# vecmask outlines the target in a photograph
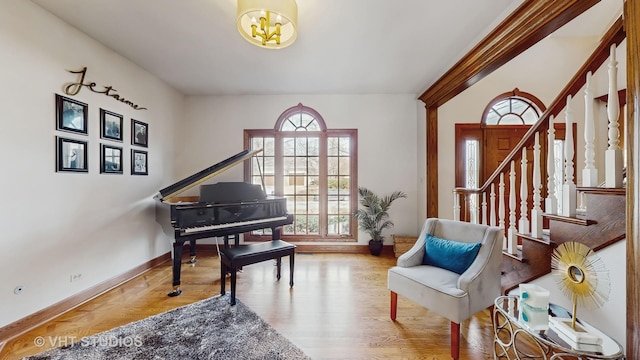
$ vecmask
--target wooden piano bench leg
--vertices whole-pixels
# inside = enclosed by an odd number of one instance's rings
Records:
[[[225,292],[226,274],[227,270],[226,269],[226,265],[222,262],[221,263],[220,279],[221,285],[220,295],[225,295],[226,291]]]
[[[277,257],[276,262],[277,269],[277,273],[276,277],[278,281],[280,280],[281,276],[281,257]]]
[[[231,294],[230,305],[232,305],[232,306],[236,304],[236,276],[237,272],[235,268],[231,268]]]
[[[290,284],[289,282],[290,287],[293,287],[294,283],[294,260],[295,252],[293,252],[289,255],[290,269]]]

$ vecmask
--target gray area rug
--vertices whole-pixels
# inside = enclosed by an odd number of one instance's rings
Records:
[[[24,358],[29,360],[42,359],[109,359],[176,359],[185,360],[208,359],[311,359],[298,348],[269,325],[238,299],[235,306],[229,306],[229,292],[224,296],[217,296],[188,305],[76,341],[71,345],[49,350],[39,354]]]

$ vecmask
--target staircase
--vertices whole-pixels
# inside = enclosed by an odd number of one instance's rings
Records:
[[[615,49],[625,38],[621,17],[612,26],[589,58],[560,93],[545,112],[485,183],[478,189],[454,188],[454,216],[455,220],[470,221],[503,227],[505,231],[502,271],[502,292],[506,294],[521,283],[528,282],[551,272],[551,256],[555,247],[564,242],[573,241],[583,243],[596,251],[625,238],[625,192],[623,185],[623,170],[622,151],[619,146],[618,118],[620,105],[617,84]],[[605,155],[605,186],[596,185],[599,170],[594,168],[595,159],[594,146],[596,136],[593,123],[593,97],[590,87],[590,76],[608,60],[609,73],[609,90],[607,103],[608,121],[608,148]],[[572,130],[573,118],[570,100],[585,86],[585,166],[582,170],[583,185],[578,188],[574,182],[575,158]],[[554,174],[555,159],[552,147],[554,141],[553,118],[559,116],[563,110],[567,129],[565,137],[563,179],[560,189],[556,189]],[[540,159],[540,139],[545,135],[549,144],[548,159]],[[533,161],[533,177],[527,180],[526,169],[529,161]],[[527,159],[527,149],[533,149],[533,159]],[[541,174],[546,174],[548,179],[541,180]]]

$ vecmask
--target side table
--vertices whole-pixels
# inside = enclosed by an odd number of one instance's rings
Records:
[[[501,296],[495,299],[493,314],[494,338],[494,360],[533,359],[549,360],[564,359],[624,359],[623,349],[620,344],[596,328],[583,321],[576,319],[588,332],[599,336],[602,340],[602,345],[591,345],[575,344],[558,334],[552,326],[545,330],[534,330],[519,321],[518,302],[520,296]],[[549,317],[570,317],[569,312],[565,309],[556,305],[550,304]]]

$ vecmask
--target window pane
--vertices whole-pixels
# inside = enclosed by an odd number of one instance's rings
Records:
[[[295,155],[295,139],[293,138],[284,138],[283,141],[283,152],[285,156],[291,156]]]
[[[339,173],[339,158],[337,157],[329,157],[327,160],[327,170],[329,175],[338,175]]]
[[[308,179],[309,184],[308,189],[309,194],[319,194],[319,177],[317,176],[309,176]]]
[[[264,148],[263,142],[263,138],[258,137],[252,139],[252,143],[251,148],[255,150],[259,149]]]
[[[333,137],[329,137],[327,140],[327,146],[328,144],[327,150],[327,154],[330,156],[335,156],[339,155],[338,148],[338,138]]]
[[[340,151],[339,155],[343,156],[347,156],[351,153],[349,153],[350,147],[350,143],[349,138],[344,137],[340,137],[342,138],[339,138],[339,151]]]
[[[319,156],[320,154],[320,139],[316,137],[312,138],[308,138],[308,155],[313,156]]]
[[[291,118],[290,118],[283,122],[281,129],[283,131],[295,131],[296,127],[291,121]]]
[[[307,138],[296,138],[295,153],[296,156],[306,156],[307,154]]]
[[[524,123],[522,119],[518,116],[513,114],[507,114],[500,119],[499,124],[500,125],[523,125]]]
[[[275,139],[273,138],[264,138],[264,142],[263,151],[264,156],[275,156]]]
[[[535,124],[539,118],[539,116],[536,110],[530,107],[523,115],[522,117],[525,123],[528,124]]]
[[[339,160],[339,174],[344,175],[349,175],[350,171],[350,157],[340,157]]]
[[[313,175],[319,175],[320,171],[319,161],[320,161],[319,157],[311,157],[309,158],[308,159],[308,174]]]

